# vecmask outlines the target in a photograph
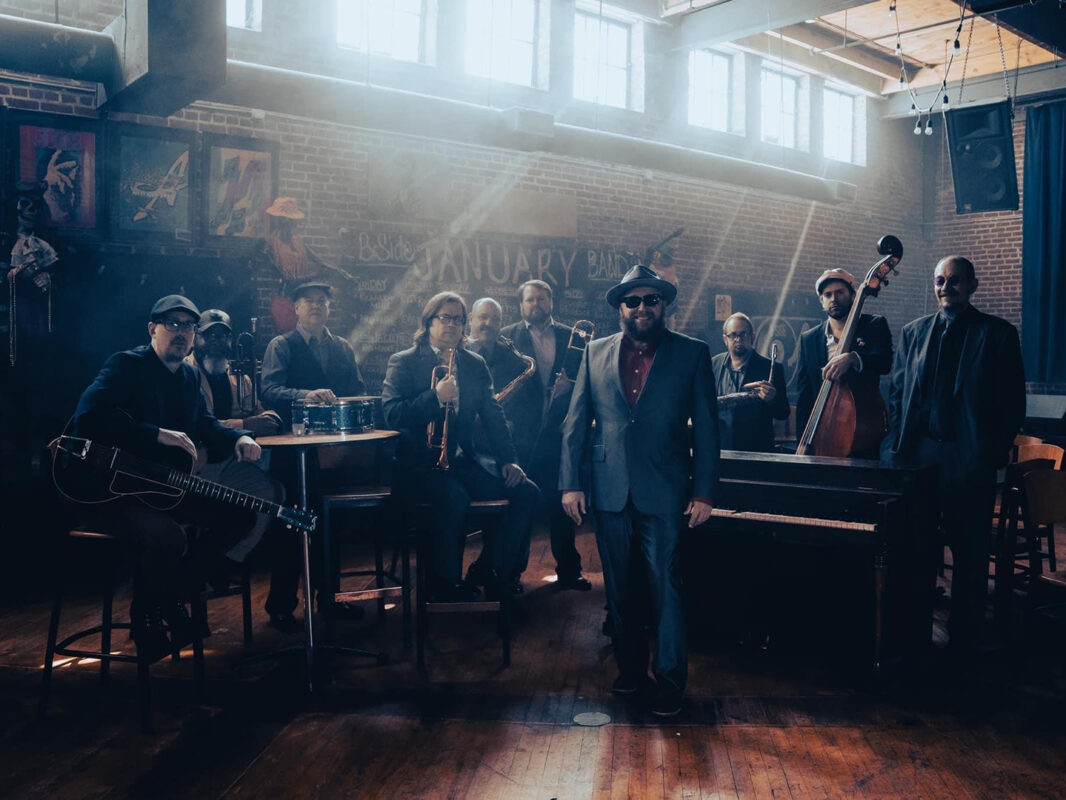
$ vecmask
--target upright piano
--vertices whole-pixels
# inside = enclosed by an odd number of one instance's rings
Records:
[[[935,491],[935,470],[890,467],[877,461],[723,450],[720,469],[721,480],[712,518],[689,539],[735,535],[752,540],[761,549],[778,543],[853,552],[865,576],[859,585],[870,589],[868,597],[840,598],[841,603],[852,602],[870,608],[868,637],[864,634],[875,671],[888,659],[897,659],[926,648],[931,640],[933,602],[940,551],[930,499]],[[802,592],[802,579],[792,590]]]

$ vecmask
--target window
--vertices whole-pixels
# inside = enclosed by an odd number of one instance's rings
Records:
[[[761,137],[764,142],[790,148],[797,148],[798,112],[801,76],[780,69],[763,66],[761,73]]]
[[[535,86],[536,78],[537,0],[467,0],[466,57],[466,71],[472,75],[527,86]]]
[[[823,156],[828,159],[857,164],[865,164],[865,97],[850,93],[845,90],[827,84],[823,91]]]
[[[631,47],[630,25],[598,15],[577,10],[575,17],[574,50],[575,57],[574,72],[574,98],[621,108],[629,107],[629,94]]]
[[[732,112],[734,78],[733,74],[734,60],[733,55],[713,50],[693,50],[689,58],[689,101],[688,120],[690,124],[724,132],[734,131],[736,127],[732,122],[734,116]]]
[[[257,31],[261,31],[262,9],[262,0],[226,0],[226,23],[228,27],[242,28]]]
[[[425,0],[338,0],[337,5],[337,42],[340,46],[404,61],[415,62],[428,61],[423,44],[423,20],[425,16]]]

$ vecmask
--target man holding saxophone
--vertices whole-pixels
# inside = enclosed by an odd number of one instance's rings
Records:
[[[429,504],[431,511],[432,559],[428,571],[428,591],[436,601],[471,601],[481,596],[478,587],[461,580],[465,514],[472,500],[507,498],[510,502],[494,544],[490,562],[498,575],[497,588],[507,588],[521,556],[521,543],[530,514],[539,499],[539,490],[520,468],[503,411],[493,395],[493,383],[484,359],[464,348],[463,337],[468,315],[461,295],[441,291],[425,304],[413,347],[390,356],[382,391],[382,405],[386,425],[402,433],[397,452],[396,491],[400,496]],[[489,452],[479,452],[474,440],[479,418],[485,430]]]

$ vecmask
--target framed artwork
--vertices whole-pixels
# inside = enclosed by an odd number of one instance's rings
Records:
[[[42,227],[75,231],[94,231],[103,219],[99,201],[100,169],[99,157],[100,129],[98,121],[57,115],[24,113],[9,114],[9,125],[13,158],[11,176],[15,182],[41,183],[44,188],[40,220]]]
[[[195,177],[198,157],[195,132],[168,128],[123,124],[109,126],[109,181],[111,202],[110,227],[116,238],[191,242],[194,236],[195,196],[191,185]]]
[[[265,213],[277,194],[280,144],[271,140],[204,134],[205,179],[202,214],[205,236],[217,243],[226,240],[258,239],[267,236],[270,218]]]

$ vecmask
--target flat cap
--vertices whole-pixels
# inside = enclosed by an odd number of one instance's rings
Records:
[[[182,295],[172,294],[160,298],[153,306],[150,313],[150,321],[154,321],[169,312],[177,310],[182,310],[187,312],[194,316],[195,321],[199,321],[201,314],[196,305],[190,300]]]
[[[840,268],[833,268],[825,271],[820,275],[816,281],[816,294],[821,295],[824,284],[833,281],[840,281],[844,283],[854,292],[855,290],[855,277],[849,272]]]

